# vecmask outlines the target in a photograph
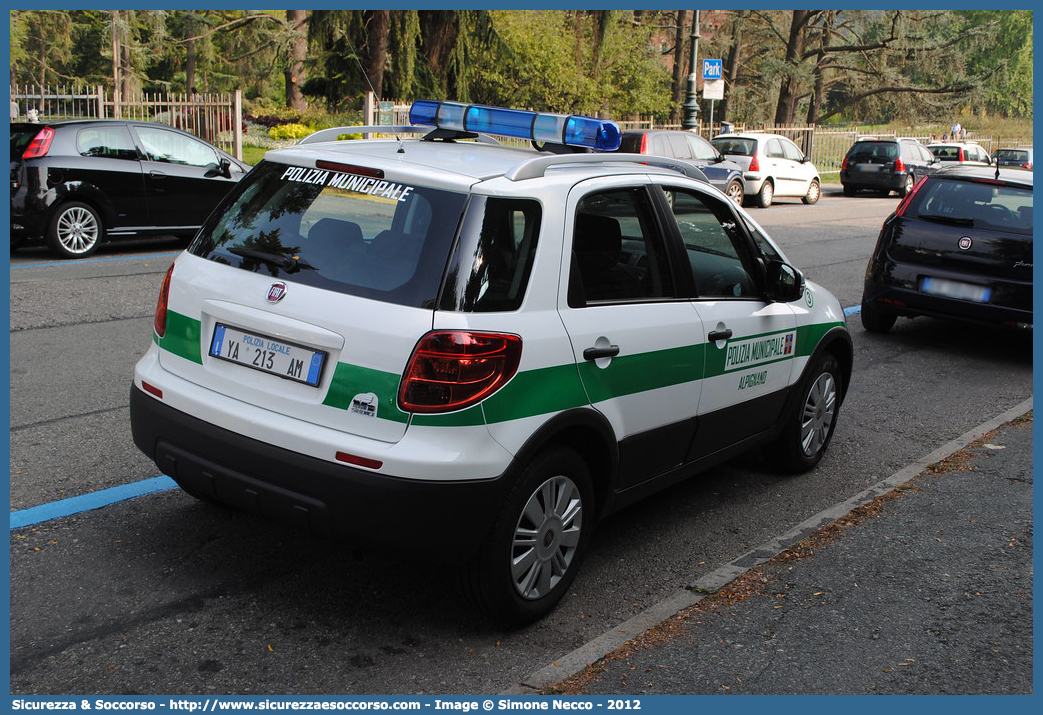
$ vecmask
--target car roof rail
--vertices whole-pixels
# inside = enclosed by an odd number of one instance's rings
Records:
[[[450,140],[463,139],[474,139],[480,143],[501,144],[494,138],[486,134],[439,129],[427,126],[405,125],[371,125],[367,126],[347,126],[330,128],[317,131],[300,140],[297,145],[316,143],[336,140],[338,136],[345,134],[425,134],[422,139],[432,141],[438,139]]]
[[[541,156],[523,161],[504,173],[504,177],[512,181],[519,181],[544,177],[548,169],[555,167],[579,164],[608,163],[642,164],[673,170],[700,181],[707,181],[705,175],[698,166],[683,160],[651,155],[627,153],[606,153],[570,154],[556,154]]]

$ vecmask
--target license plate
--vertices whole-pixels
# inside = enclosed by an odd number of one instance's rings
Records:
[[[210,356],[242,365],[287,379],[313,386],[318,386],[326,356],[325,351],[317,351],[260,334],[247,332],[224,324],[216,324],[209,352]]]
[[[921,284],[921,291],[929,294],[982,303],[988,302],[991,294],[991,289],[987,287],[950,280],[928,277],[923,277]]]
[[[882,170],[883,166],[878,164],[858,163],[860,164],[856,164],[856,169],[861,172],[878,172]]]

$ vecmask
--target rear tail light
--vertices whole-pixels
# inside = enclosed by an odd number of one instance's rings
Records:
[[[749,169],[750,172],[754,172],[759,171],[759,153],[754,152],[751,158],[751,161]]]
[[[164,337],[166,328],[167,318],[167,308],[170,284],[172,273],[174,267],[173,263],[167,271],[163,280],[158,300],[154,318],[154,328],[156,333],[160,338]]]
[[[23,154],[23,159],[36,158],[44,156],[47,154],[55,133],[54,129],[50,127],[43,127],[30,143]]]
[[[958,148],[958,161],[962,162],[965,161],[965,156],[963,148]]]
[[[639,153],[644,154],[648,154],[648,134],[642,134],[640,146]]]
[[[915,195],[925,183],[927,179],[927,176],[922,176],[916,183],[897,207],[895,211],[895,216],[902,216],[906,210]]]
[[[848,158],[849,157],[845,156],[842,162],[841,170],[843,171],[847,170],[848,166]]]
[[[896,159],[895,164],[894,170],[897,172],[906,171],[906,166],[900,157]]]
[[[1031,162],[1026,162],[1021,165],[1021,168],[1029,170],[1031,170],[1033,166]]]
[[[463,331],[434,331],[424,336],[414,350],[405,373],[399,393],[399,405],[404,411],[426,413],[446,412],[466,408],[484,399],[498,390],[515,375],[520,361],[522,344],[520,336],[506,334]]]

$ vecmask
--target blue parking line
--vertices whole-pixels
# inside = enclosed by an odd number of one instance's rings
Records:
[[[13,265],[9,267],[11,271],[29,268],[52,267],[68,267],[90,263],[118,261],[141,260],[144,256],[119,256],[115,257],[90,259],[81,259],[70,262],[56,262],[35,264]],[[176,253],[162,254],[150,254],[146,258],[158,258],[175,257],[180,255],[180,251]]]
[[[10,526],[11,530],[37,524],[62,517],[97,509],[116,503],[149,494],[178,488],[174,480],[166,476],[161,476],[40,505],[10,513]],[[859,314],[862,305],[857,305],[844,309],[845,316]]]
[[[177,484],[170,477],[161,476],[36,506],[10,513],[10,526],[11,530],[83,512],[98,509],[122,501],[149,494],[177,488]]]

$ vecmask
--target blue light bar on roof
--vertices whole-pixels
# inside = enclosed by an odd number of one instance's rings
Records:
[[[612,121],[572,115],[565,115],[429,100],[416,100],[410,110],[410,124],[432,126],[448,130],[497,134],[540,142],[586,147],[603,151],[613,151],[619,147],[621,136],[618,126]]]

